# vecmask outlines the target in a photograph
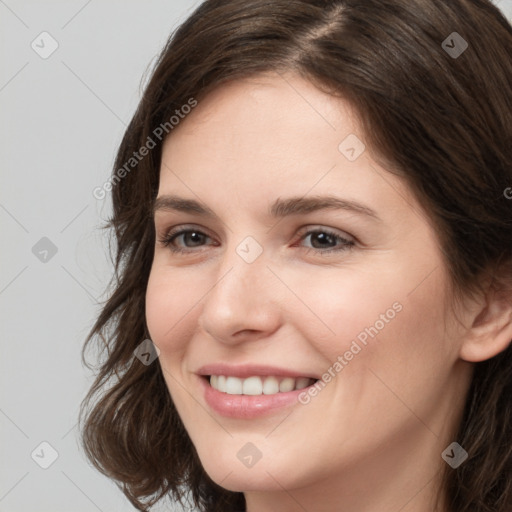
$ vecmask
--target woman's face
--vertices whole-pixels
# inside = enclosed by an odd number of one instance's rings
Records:
[[[295,75],[268,75],[224,85],[205,98],[171,133],[164,145],[155,220],[157,243],[147,291],[146,315],[151,338],[160,350],[159,359],[170,394],[208,475],[224,488],[240,491],[286,491],[297,497],[306,489],[340,494],[372,479],[376,491],[389,480],[407,477],[399,490],[404,497],[416,495],[443,463],[441,456],[459,419],[469,378],[469,365],[458,358],[463,333],[450,316],[447,272],[434,230],[406,185],[372,160],[370,149],[363,146],[364,137],[347,102],[329,96]]]

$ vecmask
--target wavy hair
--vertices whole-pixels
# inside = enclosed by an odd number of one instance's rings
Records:
[[[512,202],[503,195],[512,185],[512,26],[489,0],[207,0],[170,36],[153,69],[138,106],[119,147],[112,176],[113,212],[105,227],[113,234],[115,268],[107,298],[83,347],[82,358],[87,367],[85,352],[95,339],[101,350],[95,381],[80,408],[81,441],[87,456],[97,469],[115,481],[135,507],[143,512],[166,495],[178,500],[191,499],[201,512],[231,512],[245,510],[244,495],[222,489],[207,476],[172,402],[158,363],[145,366],[134,355],[134,350],[149,335],[145,319],[145,293],[153,257],[155,238],[152,208],[158,189],[163,130],[172,137],[171,115],[193,101],[199,101],[222,83],[266,72],[293,71],[330,94],[348,100],[358,113],[366,143],[388,168],[403,177],[436,226],[454,288],[464,294],[476,290],[483,276],[492,276],[495,290],[512,290]],[[469,454],[469,459],[455,471],[447,467],[443,481],[450,512],[511,512],[512,504],[512,347],[487,361],[476,363],[457,440]],[[461,55],[453,54],[454,37],[461,37],[469,45]]]

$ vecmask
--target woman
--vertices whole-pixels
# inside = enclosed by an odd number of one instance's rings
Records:
[[[192,502],[200,511],[369,511],[509,512],[512,508],[512,202],[507,198],[512,182],[512,28],[496,7],[487,0],[277,0],[212,0],[204,2],[167,42],[120,147],[112,177],[113,217],[117,246],[115,286],[88,339],[102,338],[109,351],[82,409],[84,448],[97,468],[116,481],[139,511],[167,495]]]

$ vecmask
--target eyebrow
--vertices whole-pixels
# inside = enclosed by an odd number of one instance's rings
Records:
[[[333,210],[345,210],[365,216],[373,218],[380,221],[382,220],[375,211],[368,207],[357,202],[330,195],[326,196],[294,197],[284,199],[278,198],[272,205],[269,210],[268,215],[274,218],[282,218],[288,216],[306,214],[320,210],[328,209]],[[158,211],[176,211],[200,215],[211,218],[218,218],[218,216],[207,206],[195,200],[183,198],[173,195],[163,195],[155,199],[153,206],[153,215]]]

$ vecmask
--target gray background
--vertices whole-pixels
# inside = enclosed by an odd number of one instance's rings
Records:
[[[94,199],[92,191],[108,179],[119,142],[140,97],[141,79],[171,32],[201,2],[182,0],[102,0],[0,0],[0,139],[2,159],[0,195],[0,218],[3,246],[0,268],[1,353],[0,362],[0,512],[118,512],[134,510],[115,485],[91,467],[78,446],[76,423],[79,405],[91,382],[91,375],[80,363],[81,346],[99,308],[111,271],[105,236],[98,228],[110,213],[110,201]],[[512,0],[496,2],[512,21]],[[59,455],[46,470],[39,466],[52,462],[52,451],[39,443],[48,442]],[[165,503],[152,510],[182,510]],[[43,59],[52,48],[58,42],[57,51]],[[46,30],[52,37],[39,35]]]

